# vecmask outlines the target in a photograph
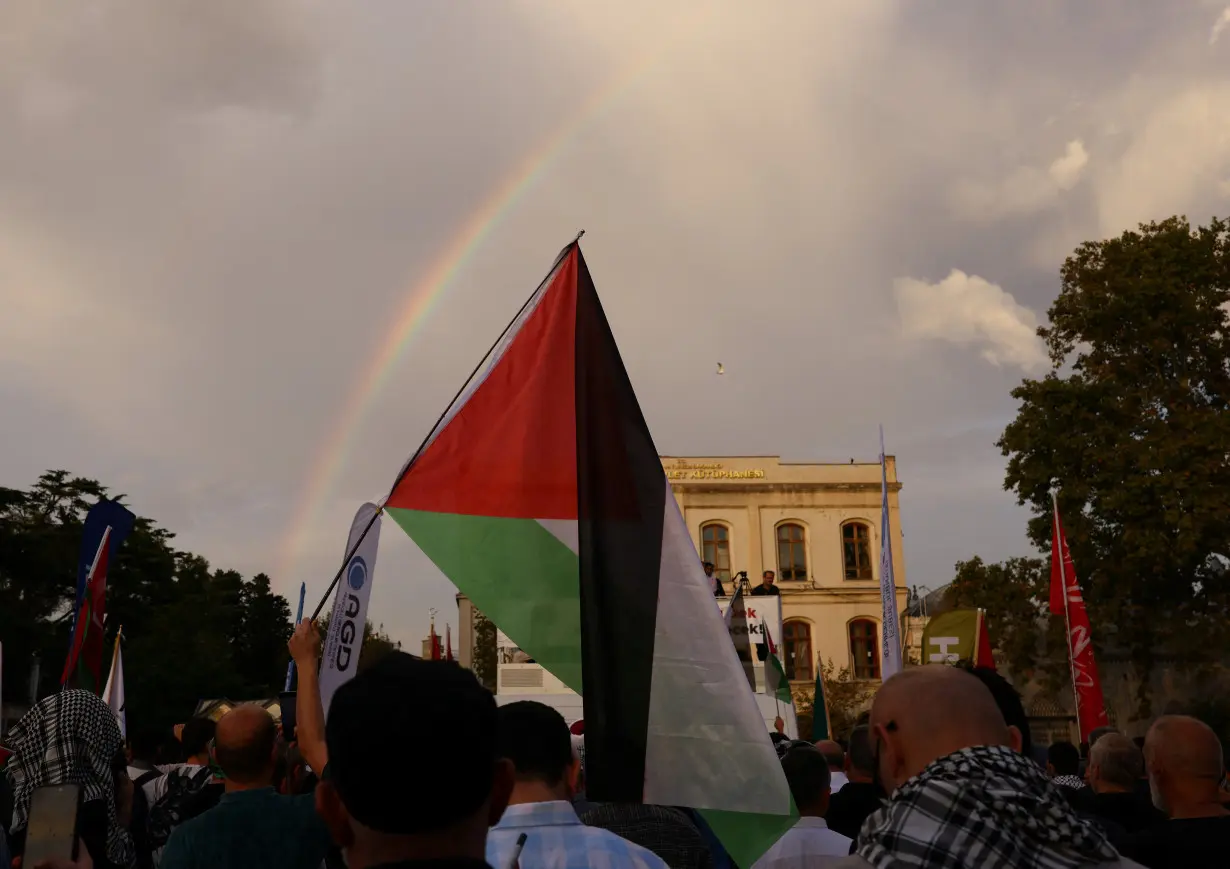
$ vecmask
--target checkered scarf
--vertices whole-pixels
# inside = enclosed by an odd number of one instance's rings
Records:
[[[39,787],[58,784],[79,784],[82,789],[82,803],[100,799],[105,803],[108,817],[107,854],[112,863],[122,866],[131,865],[136,857],[132,838],[118,823],[111,761],[124,745],[115,715],[99,697],[85,690],[67,690],[50,695],[28,712],[9,732],[7,741],[14,753],[4,768],[14,793],[13,830],[26,828],[33,792]]]
[[[957,869],[968,866],[1011,866],[1020,869],[1076,869],[1119,860],[1119,855],[1096,826],[1077,818],[1058,789],[1033,762],[1005,747],[982,746],[964,749],[935,761],[895,791],[890,802],[867,819],[860,832],[856,853],[877,869]]]

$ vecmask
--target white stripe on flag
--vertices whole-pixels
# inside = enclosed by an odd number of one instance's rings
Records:
[[[720,613],[714,609],[712,590],[668,482],[666,494],[646,756],[645,803],[781,815],[791,814],[790,793],[766,727]]]
[[[344,552],[349,553],[358,543],[358,539],[371,521],[371,528],[348,564],[338,585],[321,663],[319,684],[323,708],[326,718],[333,695],[340,686],[355,676],[362,648],[367,611],[376,562],[381,525],[378,506],[366,502],[357,510]]]
[[[117,634],[115,649],[112,663],[102,699],[112,710],[117,718],[121,733],[126,739],[126,704],[120,635]]]

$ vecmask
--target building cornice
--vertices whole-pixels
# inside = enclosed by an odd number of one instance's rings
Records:
[[[698,482],[672,482],[671,487],[674,492],[693,494],[742,494],[746,493],[769,494],[844,493],[874,494],[879,495],[882,491],[880,483],[796,483],[792,482],[770,483],[755,483],[751,484],[739,482],[724,483]],[[902,489],[903,483],[888,483],[889,491],[896,493]]]

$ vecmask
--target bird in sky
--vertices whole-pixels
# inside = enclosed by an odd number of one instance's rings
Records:
[[[719,361],[717,364],[717,375],[723,375],[725,372],[723,364]]]

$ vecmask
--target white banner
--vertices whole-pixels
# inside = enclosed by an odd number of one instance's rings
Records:
[[[745,606],[747,628],[750,642],[753,646],[765,643],[762,630],[762,622],[767,623],[775,644],[780,644],[782,637],[782,617],[780,596],[761,596],[745,595],[743,599]],[[717,603],[724,617],[733,598],[718,598]]]
[[[359,509],[352,524],[344,555],[352,550],[370,522],[371,527],[347,565],[338,584],[323,653],[319,679],[322,704],[326,718],[333,695],[340,686],[355,676],[361,652],[368,605],[376,561],[381,524],[377,506],[366,502]]]
[[[886,458],[882,425],[880,431],[880,459],[882,471],[882,512],[880,578],[882,602],[882,622],[881,626],[882,654],[881,665],[882,681],[886,681],[902,669],[902,662],[892,550],[892,539],[887,483]]]

